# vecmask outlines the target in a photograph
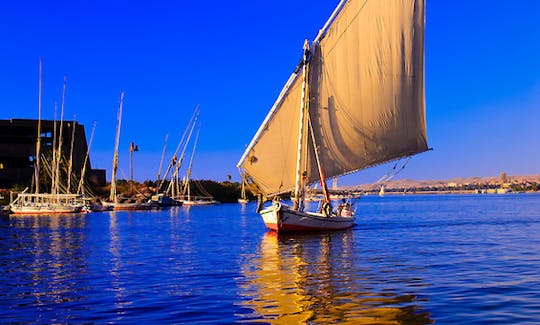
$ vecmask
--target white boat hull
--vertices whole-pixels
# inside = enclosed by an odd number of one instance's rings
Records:
[[[218,201],[210,200],[196,200],[192,201],[188,200],[182,200],[182,205],[186,206],[203,205],[209,205],[216,204],[220,203]]]
[[[10,205],[9,205],[11,213],[15,215],[46,215],[59,214],[80,213],[84,205],[84,202],[81,196],[76,194],[54,194],[44,193],[32,194],[23,192],[18,194],[16,199],[11,201]]]
[[[41,215],[60,214],[77,213],[81,212],[82,207],[64,206],[54,206],[50,207],[40,206],[42,207],[36,206],[11,206],[11,214],[28,215]]]
[[[270,207],[265,209],[260,212],[266,226],[270,229],[279,232],[308,231],[337,230],[346,229],[352,227],[354,224],[354,216],[349,216],[345,217],[341,216],[334,216],[328,217],[322,214],[316,213],[296,211],[277,202]]]

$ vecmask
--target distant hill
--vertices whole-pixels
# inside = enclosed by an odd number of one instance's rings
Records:
[[[532,184],[540,184],[540,174],[533,175],[511,176],[501,174],[500,176],[482,177],[478,177],[474,176],[470,177],[462,177],[443,180],[413,180],[405,179],[388,181],[383,183],[361,184],[354,186],[345,186],[340,188],[340,189],[352,191],[364,191],[369,192],[378,191],[383,184],[386,190],[410,190],[414,189],[439,188],[471,188],[469,189],[478,188],[497,187],[506,184],[505,186]]]

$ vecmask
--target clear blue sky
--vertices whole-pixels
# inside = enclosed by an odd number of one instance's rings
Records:
[[[53,118],[54,101],[61,99],[62,77],[67,74],[66,117],[76,114],[79,122],[85,124],[89,138],[93,121],[98,121],[91,159],[93,167],[106,168],[110,174],[118,100],[121,90],[126,93],[120,149],[120,178],[128,175],[128,147],[131,140],[142,150],[134,155],[135,179],[155,179],[165,134],[169,132],[168,157],[175,146],[195,106],[201,104],[202,131],[193,172],[195,178],[222,180],[229,174],[238,179],[236,163],[259,126],[300,57],[304,38],[312,40],[338,2],[317,0],[227,1],[30,1],[2,1],[0,9],[0,118],[37,118],[38,61],[42,56],[44,64],[44,118]],[[426,90],[428,143],[435,150],[415,157],[399,177],[417,179],[437,179],[464,176],[498,175],[502,170],[511,175],[540,173],[540,148],[538,132],[540,121],[540,1],[450,1],[427,0],[426,19]],[[346,177],[345,183],[371,182],[384,174],[388,166]]]

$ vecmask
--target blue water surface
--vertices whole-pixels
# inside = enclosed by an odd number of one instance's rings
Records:
[[[540,322],[540,194],[507,194],[503,195],[444,195],[366,196],[357,203],[357,226],[347,231],[278,236],[266,230],[252,203],[245,206],[234,204],[135,212],[113,212],[44,217],[0,217],[0,324],[36,323],[191,323],[206,324],[250,323],[319,324],[339,323],[362,324],[531,324]]]

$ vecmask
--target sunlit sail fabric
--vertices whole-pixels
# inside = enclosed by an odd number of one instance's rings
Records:
[[[309,113],[322,167],[327,178],[345,174],[398,158],[415,154],[427,150],[424,95],[424,0],[348,0],[321,39],[317,39],[311,49],[311,57],[308,64]],[[295,184],[302,78],[298,77],[286,93],[282,101],[277,103],[277,109],[260,129],[239,164],[256,183],[265,195],[293,190]],[[318,182],[319,176],[311,143],[305,150],[308,159],[303,165],[308,166],[306,183]]]
[[[425,119],[424,88],[424,0],[357,0],[348,2],[315,49],[309,67],[310,114],[323,168],[327,178],[348,173],[401,157],[415,154],[427,150]],[[309,182],[318,181],[317,170],[311,170]]]
[[[298,136],[302,87],[302,78],[298,77],[292,84],[283,100],[278,106],[274,114],[262,132],[260,137],[255,145],[250,151],[242,166],[247,173],[264,193],[271,193],[286,192],[292,190],[295,185],[295,175],[298,146]]]

